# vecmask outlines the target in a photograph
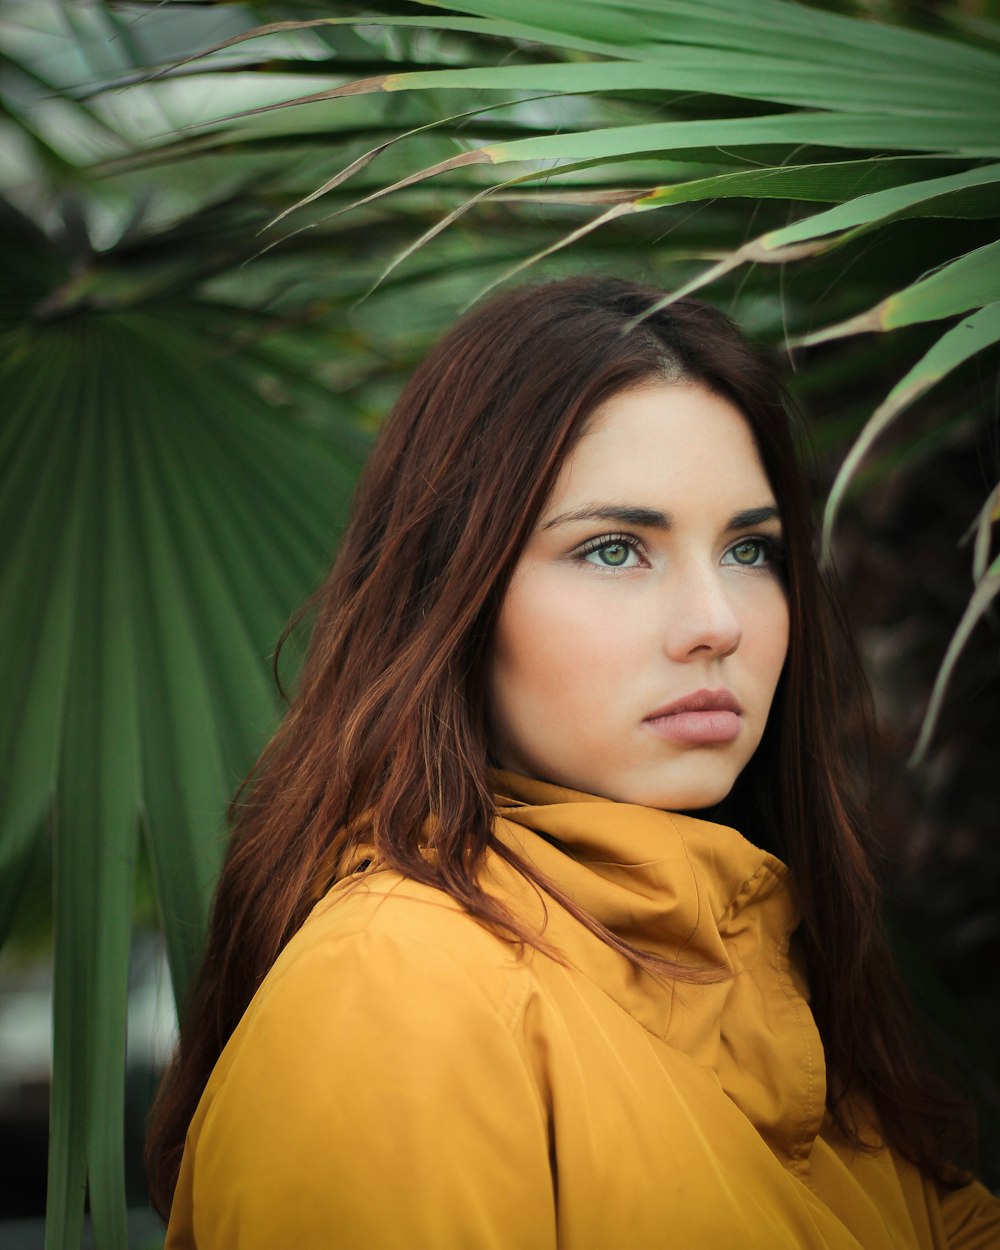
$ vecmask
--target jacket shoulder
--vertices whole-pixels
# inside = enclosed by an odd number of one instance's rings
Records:
[[[530,965],[536,953],[500,937],[473,918],[448,893],[389,871],[380,871],[337,884],[318,904],[275,963],[248,1014],[263,1007],[268,997],[294,992],[312,996],[318,1010],[322,1001],[340,996],[351,982],[361,983],[372,997],[386,996],[401,1008],[411,996],[424,1002],[447,999],[450,1013],[464,998],[499,1014],[510,1028],[532,980]]]
[[[167,1245],[204,1250],[256,1250],[279,1245],[328,1246],[334,1228],[338,1245],[396,1247],[401,1227],[407,1229],[408,1244],[446,1248],[555,1246],[545,1089],[521,1027],[532,983],[514,948],[488,932],[443,893],[381,871],[335,890],[319,903],[268,974],[217,1064],[189,1132]]]

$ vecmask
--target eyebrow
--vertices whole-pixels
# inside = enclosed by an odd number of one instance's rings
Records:
[[[671,514],[652,508],[611,504],[591,504],[558,515],[545,523],[541,529],[547,530],[565,523],[592,520],[617,522],[622,524],[661,530],[670,530],[674,523]],[[780,521],[780,515],[776,506],[770,504],[744,510],[731,516],[725,526],[726,530],[740,530],[774,520]]]

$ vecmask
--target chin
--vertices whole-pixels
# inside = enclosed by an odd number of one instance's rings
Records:
[[[736,778],[728,775],[724,777],[701,780],[685,778],[676,782],[651,781],[647,784],[624,787],[622,793],[613,796],[621,801],[667,811],[697,813],[701,810],[716,807],[731,793]]]
[[[710,790],[643,787],[599,787],[568,783],[570,789],[592,794],[622,803],[670,812],[687,813],[697,816],[705,809],[711,809],[721,804],[730,792],[731,787]],[[554,784],[568,784],[563,781]]]
[[[689,794],[675,795],[659,801],[630,800],[641,805],[665,811],[698,816],[703,814],[705,819],[711,819],[706,813],[720,805],[727,796],[728,791],[708,794]]]

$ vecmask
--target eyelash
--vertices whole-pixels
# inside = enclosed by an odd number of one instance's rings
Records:
[[[606,547],[617,545],[626,546],[638,554],[641,553],[642,544],[634,535],[622,533],[612,533],[596,537],[588,541],[576,551],[575,557],[584,563],[587,556]],[[612,573],[617,571],[613,566],[605,566],[604,571]],[[595,564],[591,567],[601,568]]]
[[[753,570],[771,568],[783,568],[785,561],[785,546],[782,539],[763,535],[747,535],[739,539],[727,548],[727,553],[744,544],[751,543],[755,544],[762,549],[764,557],[763,565],[745,565],[741,567]]]
[[[744,535],[726,548],[726,555],[738,546],[749,543],[757,544],[763,550],[764,564],[738,566],[751,570],[758,570],[767,568],[782,567],[785,562],[785,546],[783,540],[774,536],[756,535]],[[573,554],[575,559],[584,562],[587,556],[606,547],[617,545],[626,546],[638,554],[642,553],[642,544],[636,536],[630,534],[617,532],[598,536],[589,540]],[[618,571],[612,566],[604,566],[603,571],[610,573]],[[592,563],[591,567],[602,567]]]

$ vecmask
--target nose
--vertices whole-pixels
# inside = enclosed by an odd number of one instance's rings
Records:
[[[736,651],[742,639],[742,625],[718,567],[708,567],[699,563],[678,572],[666,613],[665,650],[670,658],[680,662],[699,658],[712,659],[725,657]]]

